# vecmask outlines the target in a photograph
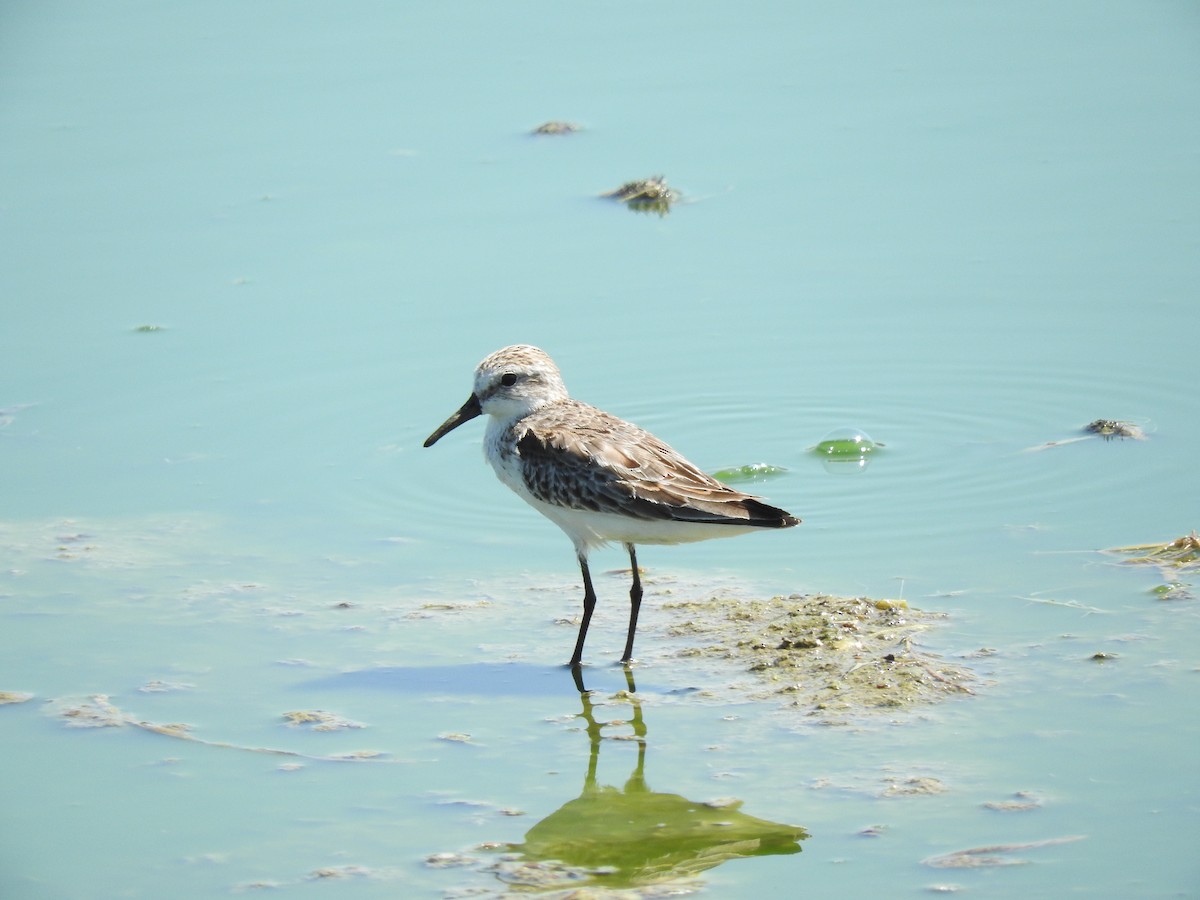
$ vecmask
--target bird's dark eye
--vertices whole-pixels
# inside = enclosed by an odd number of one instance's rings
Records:
[[[501,376],[500,383],[504,386],[511,386],[515,384],[517,380],[517,375],[513,373],[507,373]]]

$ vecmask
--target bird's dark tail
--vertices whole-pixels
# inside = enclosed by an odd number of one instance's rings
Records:
[[[800,524],[802,520],[779,508],[775,507],[753,498],[749,498],[744,501],[744,507],[749,513],[749,517],[745,524],[758,527],[787,528]]]

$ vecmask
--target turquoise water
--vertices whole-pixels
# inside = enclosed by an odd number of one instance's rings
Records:
[[[911,895],[954,883],[970,896],[1195,896],[1198,601],[1153,599],[1160,576],[1093,551],[1180,536],[1197,527],[1200,418],[1191,316],[1200,267],[1200,13],[1188,3],[724,5],[392,4],[11,4],[0,13],[1,327],[0,338],[0,690],[32,692],[33,701],[0,707],[0,896],[19,898],[221,896],[267,884],[286,894],[451,896],[510,890],[480,842],[521,843],[561,822],[588,785],[620,789],[643,776],[659,808],[736,797],[745,816],[806,832],[798,851],[731,859],[694,875],[711,897]],[[567,672],[579,587],[568,541],[502,488],[481,460],[478,422],[423,450],[420,442],[466,398],[476,361],[509,342],[538,343],[556,358],[574,394],[656,431],[707,470],[765,462],[789,471],[754,488],[805,520],[790,532],[641,552],[654,594],[642,613],[636,707],[620,698],[625,582],[607,575],[587,650],[597,721],[640,719],[645,743],[595,739]],[[891,596],[949,615],[924,648],[972,664],[982,679],[976,696],[863,727],[823,728],[773,704],[709,700],[705,691],[746,675],[683,656],[655,606],[679,594],[824,592]],[[844,427],[860,428],[887,446],[858,474],[830,472],[806,448]],[[660,172],[686,197],[668,216],[636,215],[595,195]],[[1008,854],[1029,864],[940,870],[921,861],[957,850],[1079,837]],[[129,717],[124,727],[66,728],[61,712],[99,693]],[[1064,443],[1096,417],[1136,421],[1149,439]],[[329,733],[286,726],[284,712],[327,709],[350,721]],[[580,122],[580,134],[535,139],[526,132],[552,117]],[[890,796],[911,778],[937,779],[936,796]],[[1041,803],[1027,812],[989,809],[1022,791]],[[196,742],[134,725],[187,723]],[[378,750],[371,761],[331,761],[328,756]],[[595,558],[597,572],[623,565],[613,551]]]

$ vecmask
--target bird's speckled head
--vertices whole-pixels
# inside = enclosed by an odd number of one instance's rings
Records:
[[[568,399],[568,393],[559,371],[552,359],[541,349],[528,345],[513,345],[492,353],[479,364],[475,372],[474,391],[483,413],[502,419],[517,418],[547,405]]]
[[[568,394],[557,367],[549,356],[538,348],[528,345],[513,345],[491,354],[477,366],[473,392],[464,404],[425,440],[424,447],[430,447],[450,431],[482,414],[491,415],[493,426],[501,427],[546,406],[568,400]]]

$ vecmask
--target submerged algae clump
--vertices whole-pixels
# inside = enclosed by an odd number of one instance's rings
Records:
[[[1154,565],[1165,571],[1190,569],[1200,566],[1200,535],[1194,530],[1189,534],[1169,542],[1139,544],[1112,548],[1103,552],[1110,554],[1119,554],[1129,556],[1124,560],[1127,564],[1142,565]]]
[[[1111,548],[1100,552],[1110,555],[1125,556],[1121,564],[1151,566],[1156,568],[1164,583],[1151,589],[1151,593],[1161,600],[1184,600],[1192,598],[1191,584],[1180,579],[1180,574],[1192,572],[1200,568],[1200,535],[1194,530],[1188,534],[1169,542],[1140,544]]]

